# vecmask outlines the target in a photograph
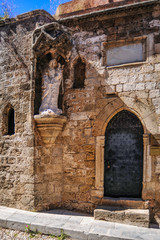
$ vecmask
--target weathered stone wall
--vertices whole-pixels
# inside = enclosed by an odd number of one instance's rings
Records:
[[[55,17],[58,18],[66,16],[73,16],[91,12],[101,10],[108,8],[114,8],[120,6],[122,6],[128,4],[132,4],[144,1],[146,0],[73,0],[59,5],[56,11]]]
[[[35,11],[31,13],[20,15],[15,19],[10,19],[5,21],[1,20],[0,23],[0,204],[12,207],[27,209],[34,209],[34,145],[33,122],[32,118],[33,114],[33,109],[32,100],[34,96],[34,82],[32,82],[32,68],[31,64],[32,50],[32,33],[37,24],[42,25],[49,22],[54,19],[49,14],[43,11]],[[5,125],[4,127],[5,117],[4,110],[8,104],[14,108],[15,114],[15,134],[11,135],[6,135],[4,131]]]
[[[69,209],[77,209],[85,211],[92,211],[95,206],[100,203],[103,196],[103,171],[104,163],[103,154],[100,152],[101,164],[97,163],[99,156],[99,138],[104,139],[107,123],[116,113],[122,109],[127,109],[137,115],[141,121],[147,138],[144,148],[144,169],[142,198],[145,200],[150,200],[150,207],[157,206],[160,201],[159,190],[159,156],[150,156],[150,149],[149,134],[159,134],[159,103],[160,99],[159,88],[159,68],[160,60],[159,55],[160,51],[159,46],[159,23],[160,11],[158,6],[152,8],[152,6],[144,7],[142,8],[131,9],[128,15],[128,11],[112,13],[107,15],[103,14],[89,17],[76,19],[60,20],[60,22],[68,27],[72,28],[73,33],[72,38],[74,44],[68,64],[69,74],[64,83],[63,110],[67,117],[67,122],[61,135],[60,134],[52,148],[48,148],[44,146],[37,132],[36,165],[36,206],[38,209],[54,207],[65,207]],[[125,43],[129,39],[134,43],[136,37],[144,37],[146,44],[145,52],[146,54],[146,62],[137,64],[127,64],[122,66],[109,68],[105,67],[104,57],[107,44],[121,40]],[[79,56],[85,63],[86,67],[84,88],[78,89],[74,89],[74,83],[75,79],[74,66]]]
[[[151,144],[154,138],[158,138],[160,131],[160,41],[160,8],[158,4],[146,4],[139,6],[117,10],[86,15],[82,17],[74,17],[59,20],[60,23],[71,29],[72,35],[72,48],[69,53],[63,55],[59,48],[57,53],[65,58],[64,69],[63,93],[61,93],[62,100],[62,109],[68,121],[52,146],[45,145],[41,136],[34,124],[33,118],[34,112],[35,82],[38,69],[36,65],[36,54],[34,58],[32,69],[32,34],[37,25],[43,25],[54,20],[44,14],[33,16],[29,19],[20,19],[14,23],[1,26],[2,65],[1,70],[1,92],[0,99],[1,109],[0,114],[1,140],[1,188],[0,192],[1,204],[27,209],[35,208],[39,210],[57,207],[63,207],[91,212],[97,204],[101,203],[104,196],[104,147],[105,131],[108,123],[113,116],[121,110],[125,109],[135,114],[140,120],[144,129],[144,137],[143,181],[142,200],[150,200],[150,208],[156,208],[160,202],[160,161],[158,143]],[[124,44],[133,43],[138,40],[144,42],[146,58],[144,62],[124,64],[120,66],[106,67],[106,54],[108,47],[112,44]],[[11,104],[15,111],[15,134],[11,136],[3,136],[3,110],[7,104]],[[74,88],[76,79],[75,66],[80,57],[83,63],[82,72],[85,65],[85,73],[84,88]],[[60,34],[53,30],[52,35],[56,37]],[[45,45],[47,54],[50,49]],[[39,92],[39,86],[37,81],[36,86]],[[55,49],[57,43],[53,41]],[[41,44],[38,49],[43,50]],[[34,113],[38,113],[38,108]],[[64,29],[59,28],[60,32]]]
[[[73,49],[71,59],[71,75],[67,82],[68,87],[65,92],[64,103],[67,109],[68,122],[63,133],[64,139],[64,150],[63,161],[64,181],[62,199],[62,205],[69,208],[76,208],[90,211],[94,205],[98,203],[103,196],[103,190],[95,188],[96,168],[96,148],[97,144],[96,140],[98,136],[104,136],[106,124],[112,116],[121,109],[128,109],[137,115],[143,124],[146,134],[159,134],[159,121],[160,111],[159,107],[160,95],[160,90],[159,85],[160,77],[159,73],[160,69],[160,54],[158,35],[159,37],[159,21],[160,13],[159,6],[154,7],[150,6],[149,7],[137,8],[134,10],[126,11],[119,13],[98,16],[78,19],[62,20],[61,22],[75,31],[73,36],[75,45],[75,49]],[[103,43],[114,42],[120,40],[126,41],[141,36],[146,36],[146,62],[139,64],[130,64],[118,67],[105,68],[103,64]],[[143,190],[142,195],[143,199],[150,199],[153,205],[160,201],[159,190],[159,156],[150,156],[150,148],[147,144],[147,154],[143,152],[147,159],[147,165],[144,164],[144,169]],[[86,62],[86,76],[84,89],[72,89],[73,80],[72,75],[72,64],[77,56],[77,52]]]
[[[37,210],[48,209],[52,209],[57,207],[61,207],[62,195],[62,190],[64,181],[63,178],[63,165],[62,161],[63,157],[63,150],[62,139],[60,138],[58,142],[51,147],[45,147],[47,146],[41,147],[44,145],[43,144],[39,137],[39,140],[37,146],[35,150],[36,155],[35,156],[35,207]]]

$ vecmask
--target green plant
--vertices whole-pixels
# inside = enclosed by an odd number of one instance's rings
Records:
[[[15,6],[13,2],[15,0],[0,0],[0,18],[3,19],[10,18],[14,16],[13,11],[14,13]]]
[[[69,235],[65,234],[63,230],[61,230],[61,235],[58,236],[58,240],[65,240],[68,236]]]
[[[15,233],[14,236],[14,238],[16,238],[18,234],[19,233]]]
[[[32,238],[36,236],[37,234],[41,234],[39,232],[35,231],[33,231],[31,230],[29,225],[26,225],[25,230],[26,233],[28,233],[30,238]]]
[[[67,234],[66,235],[62,229],[61,231],[61,235],[58,236],[50,234],[49,236],[52,238],[57,238],[59,240],[64,240],[69,237]]]
[[[49,237],[54,238],[56,238],[56,236],[51,234],[50,233]]]

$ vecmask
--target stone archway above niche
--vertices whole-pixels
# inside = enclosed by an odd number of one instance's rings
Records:
[[[37,128],[41,136],[42,142],[48,146],[54,144],[57,136],[62,132],[64,124],[66,121],[62,105],[63,90],[64,82],[65,70],[67,67],[67,63],[70,57],[72,46],[71,35],[69,30],[65,27],[57,22],[53,22],[36,29],[33,34],[33,43],[32,47],[33,51],[33,61],[34,69],[36,69],[33,74],[35,81],[35,88],[34,111],[34,117]]]
[[[56,80],[61,85],[57,87],[56,93],[59,93],[58,98],[58,102],[59,108],[63,109],[62,104],[62,97],[64,89],[64,83],[66,78],[68,78],[68,63],[72,49],[72,45],[71,34],[70,30],[57,22],[53,22],[45,25],[36,29],[33,34],[33,42],[32,46],[33,54],[32,62],[33,68],[33,73],[32,75],[35,80],[35,99],[34,114],[38,114],[40,109],[43,92],[42,89],[44,90],[46,86],[43,86],[43,81],[45,77],[43,76],[47,76],[48,82],[49,84],[51,77],[53,81],[53,75],[54,75],[54,79],[57,74],[51,74],[56,68],[56,73],[59,68],[59,74],[58,76],[62,75],[61,77],[61,81]],[[57,64],[52,63],[57,61]],[[46,80],[46,85],[49,87]],[[51,67],[52,64],[55,67]],[[49,71],[49,67],[50,69],[52,71]],[[46,94],[43,95],[47,96]]]
[[[71,33],[69,29],[62,25],[56,22],[54,22],[45,25],[36,29],[33,34],[33,38],[32,47],[34,56],[38,57],[46,54],[50,52],[54,53],[55,51],[57,52],[65,58],[68,59],[70,55],[71,47],[72,49]]]

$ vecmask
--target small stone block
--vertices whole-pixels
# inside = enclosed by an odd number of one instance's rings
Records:
[[[150,149],[150,155],[153,156],[159,156],[160,154],[160,146],[152,146]]]
[[[94,218],[97,220],[104,220],[110,222],[124,223],[127,224],[142,227],[148,227],[149,225],[149,210],[147,209],[128,209],[117,207],[113,207],[101,206],[94,210]]]

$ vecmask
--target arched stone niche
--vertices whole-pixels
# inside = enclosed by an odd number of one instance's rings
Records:
[[[15,132],[15,113],[14,108],[9,102],[5,107],[3,111],[2,117],[3,115],[2,128],[2,134],[5,135],[13,135]]]
[[[86,72],[87,66],[88,68],[87,63],[85,59],[82,55],[78,55],[72,59],[70,65],[69,77],[66,82],[66,89],[83,89],[85,86]],[[78,72],[76,71],[78,68]]]
[[[48,24],[40,28],[36,29],[33,35],[33,63],[35,67],[34,77],[35,79],[35,92],[34,107],[35,119],[36,125],[40,133],[44,143],[48,144],[52,144],[56,140],[51,137],[51,135],[58,136],[58,131],[62,131],[63,126],[66,117],[62,116],[64,112],[63,105],[63,96],[65,84],[65,79],[68,73],[67,68],[67,64],[69,60],[70,55],[72,46],[70,33],[68,29],[58,23],[54,22],[55,23]],[[57,121],[62,125],[57,128]],[[49,135],[45,136],[44,131]],[[56,130],[56,134],[52,132]]]
[[[52,22],[54,23],[47,24],[42,27],[38,28],[34,31],[33,38],[33,63],[35,71],[34,70],[35,86],[35,93],[34,110],[34,114],[38,114],[46,111],[50,109],[53,112],[57,115],[61,114],[63,109],[62,102],[63,93],[65,85],[65,80],[68,76],[68,63],[70,56],[72,47],[71,36],[70,31],[66,27],[56,22]],[[54,99],[51,98],[54,96]]]
[[[78,56],[74,61],[73,65],[72,66],[72,79],[73,83],[72,87],[73,89],[77,89],[84,88],[85,86],[86,67],[86,63],[84,58],[80,56]]]
[[[64,74],[65,60],[62,56],[57,53],[55,53],[49,52],[41,58],[38,59],[37,64],[37,71],[35,85],[35,114],[43,114],[48,113],[46,114],[52,113],[56,115],[58,115],[62,114],[63,106],[62,107],[62,102],[64,87]]]
[[[101,110],[94,123],[93,129],[93,133],[96,138],[96,151],[95,172],[96,172],[95,177],[95,190],[92,191],[92,195],[102,199],[104,196],[104,156],[105,136],[105,132],[108,124],[113,117],[119,112],[123,110],[125,110],[129,111],[137,116],[137,117],[140,121],[142,125],[144,130],[143,139],[143,178],[142,199],[144,200],[148,199],[149,192],[148,185],[152,180],[152,158],[150,154],[150,134],[152,133],[152,129],[150,128],[151,131],[148,130],[149,126],[148,125],[148,119],[150,118],[151,123],[154,120],[153,125],[156,125],[156,121],[155,112],[151,112],[150,107],[146,110],[145,108],[145,113],[148,109],[148,115],[143,118],[143,111],[138,111],[126,105],[119,97],[116,97],[111,100],[108,99],[108,103],[106,103],[106,106]]]

